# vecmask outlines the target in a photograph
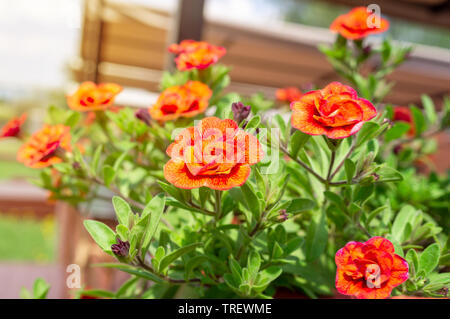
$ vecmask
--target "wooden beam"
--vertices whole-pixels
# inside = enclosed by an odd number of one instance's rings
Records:
[[[205,0],[178,0],[178,9],[175,18],[175,23],[173,27],[171,36],[168,37],[169,43],[178,43],[186,39],[190,39],[198,41],[202,39],[202,34],[204,21],[204,17],[203,13]],[[166,63],[166,67],[170,69],[173,68],[173,56],[169,54]]]

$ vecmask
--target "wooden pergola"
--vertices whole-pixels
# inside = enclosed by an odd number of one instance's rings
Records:
[[[335,36],[326,29],[318,28],[283,22],[273,23],[269,26],[245,21],[232,21],[219,17],[203,17],[204,0],[180,0],[178,12],[167,12],[147,7],[111,0],[85,1],[85,14],[80,55],[72,67],[76,80],[113,81],[123,85],[157,91],[162,72],[171,66],[172,56],[166,52],[168,44],[188,38],[204,40],[227,47],[227,55],[220,61],[232,67],[231,75],[232,81],[229,89],[244,94],[263,92],[272,99],[276,88],[287,86],[306,86],[311,83],[321,86],[331,81],[340,79],[325,58],[317,49],[317,45],[323,43],[332,43]],[[448,50],[424,45],[415,45],[415,49],[408,61],[388,77],[397,83],[395,88],[387,98],[389,102],[400,105],[419,103],[421,94],[430,94],[438,103],[450,90],[450,55]],[[396,2],[397,6],[407,6],[406,1],[386,1],[382,6],[384,13],[394,12],[395,7],[387,4]],[[338,1],[360,6],[364,1],[349,1]],[[416,16],[420,22],[421,16],[420,12]]]

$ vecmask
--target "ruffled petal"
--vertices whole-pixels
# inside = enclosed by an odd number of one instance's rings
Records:
[[[364,123],[365,122],[360,122],[358,123],[353,125],[349,125],[340,127],[329,128],[326,132],[327,137],[331,138],[332,139],[340,139],[348,137],[356,133],[360,130]]]
[[[361,108],[363,112],[363,121],[368,121],[375,117],[377,115],[377,111],[373,104],[367,100],[362,98],[358,98],[355,102],[357,102]]]
[[[379,236],[376,236],[369,239],[369,240],[364,243],[364,245],[372,245],[376,248],[392,254],[396,253],[395,252],[395,249],[392,243],[387,239]]]
[[[326,128],[314,119],[314,115],[316,110],[316,102],[321,96],[319,91],[315,91],[304,94],[298,101],[291,103],[291,108],[293,112],[291,118],[291,125],[304,133],[311,135],[321,135],[326,133]]]
[[[231,188],[240,186],[244,184],[248,178],[250,174],[251,170],[250,166],[246,164],[241,164],[243,165],[238,164],[231,169],[230,173],[226,175],[216,175],[213,177],[207,179],[205,186],[215,190],[222,190],[222,191],[231,189]]]

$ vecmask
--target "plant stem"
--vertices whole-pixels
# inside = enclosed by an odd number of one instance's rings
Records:
[[[355,142],[354,142],[347,153],[339,164],[330,176],[330,180],[332,180],[334,177],[340,170],[344,164],[346,159],[348,159],[353,152],[356,147],[356,146]]]
[[[197,278],[186,280],[173,279],[167,276],[162,276],[156,273],[153,268],[147,265],[142,259],[138,257],[137,259],[140,267],[156,275],[162,279],[171,283],[176,284],[190,283],[197,282],[201,282],[201,279]]]
[[[347,181],[333,182],[327,182],[327,180],[322,177],[306,164],[300,160],[295,157],[294,157],[288,152],[286,148],[281,145],[280,146],[280,150],[300,165],[310,173],[322,183],[326,185],[333,186],[338,186],[347,184]]]
[[[112,186],[108,187],[107,188],[111,191],[118,196],[119,196],[129,203],[129,204],[138,208],[141,210],[145,210],[145,205],[128,197],[123,195],[116,187],[110,187]],[[106,187],[102,180],[97,177],[89,177],[88,179],[93,182],[102,186]],[[166,220],[163,218],[161,218],[161,222],[163,222],[168,228],[172,230],[174,229],[172,225]]]
[[[331,180],[332,179],[331,174],[335,160],[336,155],[336,151],[333,149],[331,152],[331,156],[330,163],[327,175],[327,182],[329,183]]]
[[[215,190],[215,209],[216,221],[220,220],[222,213],[221,207],[222,205],[221,201],[222,193],[221,191],[217,190]]]

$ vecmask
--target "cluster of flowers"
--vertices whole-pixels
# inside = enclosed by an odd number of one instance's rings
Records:
[[[245,183],[251,173],[251,166],[259,162],[264,155],[258,139],[253,135],[246,132],[233,120],[208,117],[203,119],[195,126],[184,129],[166,151],[170,159],[164,166],[164,176],[167,181],[179,188],[188,189],[206,187],[216,190],[227,190]],[[296,88],[291,87],[277,91],[278,100],[289,102],[292,112],[291,123],[293,127],[309,135],[325,135],[331,139],[342,139],[357,133],[364,123],[377,116],[377,111],[371,102],[359,97],[354,89],[334,81],[322,89],[310,91],[304,94]],[[361,298],[389,298],[392,289],[408,279],[408,263],[395,253],[392,243],[385,238],[375,237],[364,243],[350,242],[336,253],[336,288],[340,293]],[[213,91],[205,84],[198,81],[189,81],[183,85],[171,87],[163,91],[154,105],[147,110],[138,112],[138,118],[147,119],[149,115],[154,120],[161,122],[174,120],[180,117],[192,117],[202,113],[207,109]],[[41,168],[63,161],[66,153],[72,151],[70,128],[63,125],[45,125],[42,129],[32,135],[19,150],[17,159],[28,167]],[[68,106],[74,110],[82,112],[104,111],[113,106],[115,98],[123,89],[118,85],[110,83],[96,85],[90,81],[81,84],[75,93],[67,97]],[[176,63],[179,70],[204,69],[217,62],[226,52],[225,48],[212,45],[208,43],[187,40],[170,46],[169,51],[177,55]],[[370,34],[386,31],[389,22],[381,18],[381,26],[375,29],[367,26],[368,14],[364,6],[337,18],[329,29],[338,32],[347,39],[360,39]],[[0,137],[19,137],[26,115],[10,121],[0,132]],[[235,114],[249,116],[250,108],[240,103],[235,103],[232,108]],[[397,108],[396,119],[411,122],[411,116],[406,108]]]

